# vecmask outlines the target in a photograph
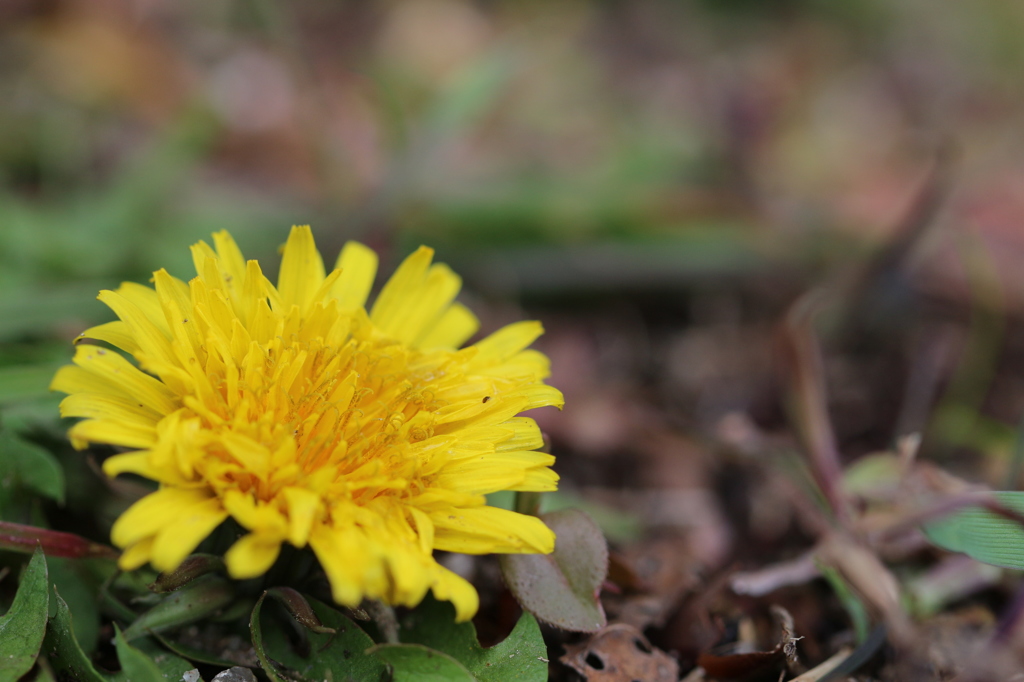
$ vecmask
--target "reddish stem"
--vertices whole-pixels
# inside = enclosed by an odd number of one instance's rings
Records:
[[[116,559],[119,555],[117,551],[109,546],[93,542],[75,534],[50,530],[33,526],[0,521],[0,549],[30,553],[39,545],[47,556],[67,558],[105,558]]]

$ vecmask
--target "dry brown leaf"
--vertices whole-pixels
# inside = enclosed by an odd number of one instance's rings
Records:
[[[678,663],[669,655],[651,645],[639,629],[624,623],[618,623],[606,627],[579,644],[565,645],[566,653],[559,660],[577,672],[588,682],[633,682],[640,679],[646,682],[675,682],[678,678]]]
[[[763,596],[783,587],[804,584],[820,576],[820,571],[814,561],[813,551],[790,560],[773,564],[760,569],[735,573],[729,581],[731,588],[735,594],[757,597]]]
[[[818,558],[827,565],[835,567],[872,608],[883,616],[891,634],[896,640],[905,642],[912,639],[913,627],[902,605],[901,588],[899,582],[874,552],[851,537],[840,533],[834,533],[820,543],[817,554]]]
[[[651,626],[661,627],[685,594],[696,586],[698,582],[694,561],[688,550],[688,543],[682,537],[664,537],[638,543],[621,551],[610,553],[609,579],[623,590],[621,595],[606,594],[604,599],[606,607],[617,621],[625,622],[641,629]]]
[[[704,669],[710,677],[722,680],[746,680],[777,675],[780,671],[784,670],[787,664],[797,663],[796,650],[796,642],[801,638],[795,637],[792,616],[781,606],[773,606],[771,610],[780,632],[779,641],[771,651],[748,651],[740,653],[718,654],[706,653],[699,656],[697,660],[698,666]]]

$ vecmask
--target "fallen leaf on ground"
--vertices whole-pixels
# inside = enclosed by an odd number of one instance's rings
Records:
[[[566,654],[560,658],[562,662],[577,672],[588,682],[633,682],[638,679],[647,682],[675,682],[678,678],[678,664],[671,656],[652,646],[638,629],[629,624],[617,623],[606,627],[579,644],[565,646]]]

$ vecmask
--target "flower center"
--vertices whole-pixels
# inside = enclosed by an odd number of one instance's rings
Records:
[[[202,423],[201,432],[209,434],[205,449],[210,463],[196,462],[196,467],[215,489],[236,488],[269,502],[285,487],[298,486],[315,490],[325,497],[372,497],[384,492],[399,493],[418,477],[420,464],[410,446],[432,436],[435,411],[447,404],[426,387],[443,375],[443,358],[425,361],[421,354],[391,340],[370,334],[355,334],[333,347],[322,338],[283,340],[280,336],[263,345],[252,343],[238,362],[212,360],[206,367],[211,386],[216,387],[212,395],[185,397],[185,405]]]

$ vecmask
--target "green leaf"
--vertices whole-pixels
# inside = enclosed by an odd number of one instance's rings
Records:
[[[274,664],[266,652],[266,644],[264,640],[261,619],[261,615],[262,605],[266,595],[264,593],[258,600],[251,614],[250,625],[251,637],[256,654],[261,666],[272,682],[286,682],[278,673],[280,666]]]
[[[155,662],[140,650],[128,644],[119,628],[115,625],[115,645],[119,661],[121,665],[121,671],[113,677],[120,682],[166,682],[166,678]]]
[[[147,586],[151,591],[159,593],[166,593],[175,591],[204,575],[224,569],[224,563],[222,558],[214,555],[204,554],[193,554],[187,558],[173,571],[159,574],[154,582]]]
[[[20,682],[58,682],[58,681],[49,665],[39,665],[34,667],[28,676],[21,678]]]
[[[13,602],[9,610],[0,620],[0,679],[17,679],[30,670],[38,656],[45,636],[48,606],[48,577],[46,560],[41,550],[37,549],[22,576]]]
[[[540,517],[556,533],[556,544],[553,554],[523,554],[501,555],[499,559],[505,581],[522,607],[542,621],[567,630],[582,632],[595,632],[607,623],[599,598],[600,588],[607,574],[608,556],[607,543],[598,526],[583,512],[577,509],[564,509],[545,514]]]
[[[924,525],[923,530],[930,541],[942,548],[964,553],[979,561],[1001,567],[1024,570],[1024,528],[1015,521],[998,515],[979,506],[974,506],[961,509],[942,518]],[[1024,515],[1024,491],[993,492],[994,497],[1001,505]]]
[[[56,599],[56,613],[49,621],[43,645],[45,653],[59,679],[69,679],[81,682],[180,682],[185,672],[195,667],[184,660],[160,649],[148,639],[141,639],[136,646],[129,645],[119,628],[115,627],[115,646],[121,667],[120,672],[109,674],[98,671],[89,657],[83,650],[75,637],[71,614],[66,602],[57,594]]]
[[[320,622],[308,601],[295,589],[283,586],[272,588],[266,591],[267,596],[274,598],[281,606],[285,608],[291,617],[311,631],[321,634],[335,634],[334,629],[325,626]]]
[[[55,594],[58,589],[70,610],[75,614],[74,633],[77,641],[86,653],[92,653],[95,649],[99,638],[100,620],[97,597],[99,582],[90,570],[90,566],[85,560],[51,557],[49,561],[50,578]]]
[[[20,489],[26,489],[63,504],[65,495],[65,482],[63,472],[57,459],[45,449],[22,439],[7,430],[0,431],[0,513],[8,504],[8,499]]]
[[[457,660],[480,682],[505,682],[509,681],[542,682],[548,679],[547,650],[536,619],[530,613],[523,613],[513,630],[504,641],[490,648],[480,647],[473,623],[455,623],[455,609],[450,602],[439,601],[428,595],[422,604],[402,618],[400,634],[403,643],[419,644],[448,655]]]
[[[158,634],[154,634],[154,638],[158,640],[162,645],[182,660],[186,660],[195,663],[201,663],[214,666],[225,669],[240,665],[239,662],[226,659],[204,650],[198,649],[190,645],[172,640]],[[190,665],[190,669],[195,666]]]
[[[185,673],[195,669],[194,665],[185,659],[167,651],[150,638],[140,638],[131,645],[127,645],[135,651],[151,660],[162,676],[162,682],[182,682]],[[127,670],[125,656],[121,654],[119,647],[118,651],[123,673]],[[238,663],[229,662],[223,667],[230,668]],[[133,682],[134,678],[129,676],[126,682]]]
[[[835,568],[818,562],[818,568],[824,578],[830,585],[848,614],[852,623],[857,643],[861,644],[865,641],[870,633],[871,622],[867,608],[857,593],[843,576],[841,572]]]
[[[412,644],[384,644],[373,647],[369,652],[389,664],[392,668],[393,673],[392,682],[475,682],[476,679],[469,670],[451,656],[422,645]]]
[[[156,632],[198,621],[210,616],[230,604],[235,599],[235,592],[230,582],[215,575],[207,574],[195,580],[184,587],[170,594],[159,603],[139,616],[125,631],[124,636],[129,641],[150,632]]]
[[[299,643],[290,642],[279,620],[269,620],[265,629],[261,620],[261,610],[266,595],[262,595],[253,610],[250,623],[253,644],[262,667],[273,682],[290,682],[295,679],[304,680],[349,679],[359,682],[378,682],[385,672],[384,664],[365,653],[374,644],[371,638],[352,621],[339,612],[315,600],[309,600],[314,612],[324,626],[337,630],[335,634],[318,634],[303,627],[298,631],[305,635],[304,641]]]
[[[55,594],[56,613],[49,621],[44,640],[44,651],[59,679],[70,679],[79,682],[106,682],[105,678],[96,670],[91,661],[80,646],[74,634],[71,615],[67,605],[60,595]]]

